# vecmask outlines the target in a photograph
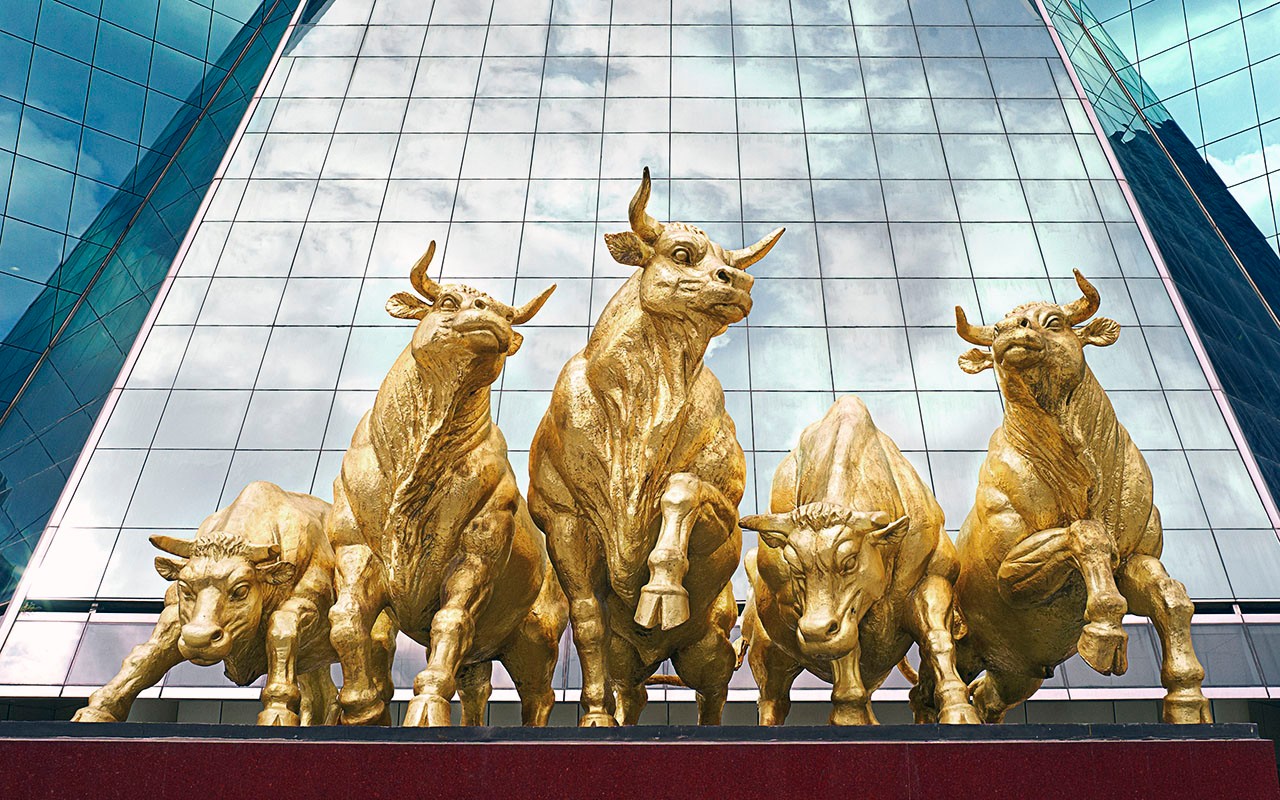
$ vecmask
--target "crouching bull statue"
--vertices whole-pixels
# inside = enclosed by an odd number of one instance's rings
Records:
[[[764,257],[782,234],[781,229],[743,250],[726,250],[697,227],[677,222],[660,223],[646,212],[652,184],[647,167],[629,209],[631,231],[605,236],[614,259],[637,269],[604,308],[584,350],[570,360],[558,378],[549,408],[533,439],[530,455],[530,512],[547,535],[552,561],[569,598],[574,640],[582,667],[582,726],[636,722],[647,699],[644,681],[670,656],[680,679],[698,693],[700,723],[719,723],[737,656],[728,638],[738,614],[730,581],[740,559],[741,537],[736,514],[745,484],[745,460],[718,381],[702,361],[711,340],[750,312],[752,279],[744,270]]]
[[[791,683],[805,669],[832,683],[832,724],[875,724],[870,695],[905,657],[913,641],[921,647],[921,669],[911,699],[917,722],[978,723],[955,663],[952,583],[959,569],[954,546],[945,531],[942,510],[920,477],[891,440],[876,428],[864,403],[855,396],[839,398],[822,419],[804,430],[796,447],[777,468],[771,492],[771,513],[742,518],[741,527],[758,531],[763,545],[747,554],[747,566],[752,592],[741,624],[750,666],[760,689],[759,720],[762,725],[782,725],[789,711]]]
[[[385,618],[428,650],[427,667],[416,677],[405,725],[449,725],[451,697],[460,693],[463,724],[482,724],[493,660],[500,660],[510,674],[521,699],[524,724],[545,725],[554,700],[551,682],[567,614],[565,598],[548,563],[544,536],[532,523],[509,463],[505,438],[491,419],[490,386],[524,340],[512,327],[530,321],[555,287],[516,309],[467,286],[434,283],[426,274],[435,250],[434,242],[411,271],[410,280],[419,297],[403,292],[390,297],[386,308],[393,317],[417,320],[410,344],[400,353],[378,391],[371,411],[358,423],[334,486],[335,501],[327,529],[335,552],[337,599],[330,613],[333,644],[341,660],[344,681],[340,696],[344,724],[386,723],[392,690],[387,640],[396,634]]]
[[[116,677],[92,694],[88,705],[75,713],[74,722],[123,722],[139,693],[160,681],[170,669],[186,660],[204,667],[222,662],[228,679],[244,687],[266,673],[259,725],[328,725],[337,722],[336,690],[328,668],[337,659],[330,645],[328,615],[333,599],[333,556],[323,526],[330,504],[311,496],[287,492],[265,481],[249,484],[229,506],[205,518],[192,542],[162,535],[151,536],[153,545],[177,558],[157,556],[154,563],[161,576],[172,583],[165,596],[165,606],[150,639],[132,650]]]
[[[1152,619],[1163,650],[1164,721],[1178,723],[1211,722],[1210,705],[1200,689],[1204,673],[1191,645],[1190,624],[1194,609],[1182,584],[1169,577],[1160,561],[1162,530],[1148,467],[1083,357],[1085,345],[1108,346],[1117,340],[1121,327],[1109,318],[1092,318],[1101,304],[1097,290],[1077,271],[1075,276],[1083,297],[1065,305],[1042,302],[1020,305],[994,325],[971,325],[957,306],[957,333],[976,347],[959,358],[960,367],[971,374],[993,367],[1005,403],[1004,423],[992,435],[974,503],[957,540],[961,569],[955,589],[967,633],[958,643],[959,667],[971,684],[974,705],[984,721],[999,722],[1009,708],[1030,697],[1055,667],[1076,653],[1103,675],[1125,673],[1127,637],[1121,623],[1127,609]]]

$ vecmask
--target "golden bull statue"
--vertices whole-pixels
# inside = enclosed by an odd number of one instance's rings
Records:
[[[398,357],[378,391],[373,407],[358,424],[334,487],[335,502],[327,530],[336,554],[337,600],[331,612],[332,640],[343,665],[342,722],[352,724],[387,722],[392,690],[387,642],[396,634],[388,619],[429,651],[426,668],[416,677],[405,725],[449,725],[451,699],[457,690],[462,700],[463,724],[482,724],[493,660],[501,660],[517,686],[525,725],[545,725],[554,700],[551,683],[567,612],[564,596],[548,563],[544,537],[532,524],[509,464],[505,439],[491,418],[490,387],[523,339],[512,327],[529,321],[549,297],[554,287],[516,309],[467,286],[434,283],[426,273],[435,250],[435,242],[413,268],[409,280],[419,296],[401,292],[391,297],[386,308],[393,317],[418,320],[411,342]]]
[[[742,518],[741,527],[758,531],[763,545],[746,556],[752,591],[742,623],[749,663],[760,690],[759,715],[761,725],[783,725],[789,709],[791,683],[803,669],[832,682],[832,724],[875,724],[869,697],[916,642],[921,650],[921,669],[911,699],[917,722],[978,723],[954,660],[952,584],[959,570],[954,546],[945,531],[942,510],[918,474],[890,439],[876,428],[864,403],[854,395],[838,399],[821,420],[807,427],[774,474],[770,513]]]
[[[974,704],[984,721],[999,722],[1008,709],[1031,696],[1054,667],[1078,652],[1091,667],[1103,674],[1125,673],[1127,636],[1121,624],[1127,609],[1152,619],[1163,650],[1161,681],[1166,690],[1163,717],[1169,723],[1211,722],[1210,705],[1200,689],[1204,673],[1191,645],[1190,624],[1194,608],[1182,584],[1169,577],[1160,561],[1162,530],[1147,464],[1122,425],[1084,357],[1085,345],[1106,346],[1116,342],[1121,327],[1109,318],[1092,318],[1101,304],[1097,290],[1077,271],[1075,276],[1083,297],[1065,305],[1041,302],[1019,306],[994,325],[971,325],[957,306],[957,333],[976,347],[959,358],[960,367],[971,374],[993,367],[1005,402],[1004,422],[992,435],[974,503],[957,540],[961,569],[956,586],[959,608],[968,632],[958,643],[961,673],[970,680]]]
[[[646,212],[651,186],[648,168],[629,208],[631,231],[605,236],[611,255],[622,264],[638,268],[603,310],[585,349],[570,360],[559,376],[549,408],[534,437],[530,454],[530,512],[547,535],[552,560],[569,599],[573,633],[583,672],[581,725],[595,726],[636,722],[647,699],[644,681],[669,656],[680,678],[698,693],[700,723],[718,723],[737,658],[728,638],[737,615],[730,579],[740,559],[741,537],[736,514],[745,483],[745,460],[718,381],[702,362],[710,340],[750,312],[752,279],[744,270],[765,256],[781,235],[781,228],[745,250],[726,250],[697,228],[680,222],[660,223]]]
[[[244,687],[266,674],[259,725],[335,724],[337,717],[336,692],[328,667],[337,659],[329,643],[328,613],[333,601],[333,555],[323,528],[330,504],[311,496],[287,492],[265,481],[250,483],[228,507],[205,518],[192,542],[158,534],[150,538],[155,547],[175,557],[157,556],[154,563],[161,576],[172,583],[165,595],[165,606],[149,640],[133,649],[112,681],[91,695],[88,705],[75,713],[74,722],[123,722],[140,692],[157,683],[172,668],[185,660],[203,666],[224,663],[226,677]]]

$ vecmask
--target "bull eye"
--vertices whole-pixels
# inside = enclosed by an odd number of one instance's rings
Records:
[[[190,600],[194,597],[194,593],[192,589],[188,584],[183,583],[179,585],[179,592],[183,599]]]
[[[456,299],[450,296],[446,296],[437,303],[438,308],[445,311],[456,311],[458,307],[458,303]]]
[[[672,252],[672,258],[677,262],[683,264],[687,264],[691,263],[692,253],[687,247],[677,247]]]
[[[487,307],[487,303],[482,299],[476,299],[473,304],[475,308],[479,310],[483,310]]]
[[[1020,327],[1026,328],[1030,326],[1029,320],[1024,317],[1020,319],[1018,323]]]
[[[248,596],[250,588],[247,583],[242,583],[233,588],[230,594],[232,600],[239,601],[243,600]]]

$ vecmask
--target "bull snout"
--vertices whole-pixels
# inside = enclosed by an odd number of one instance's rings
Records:
[[[198,664],[207,665],[221,661],[229,652],[231,644],[230,638],[222,627],[212,623],[194,621],[182,626],[179,642],[179,649],[184,657]]]
[[[798,628],[800,635],[806,643],[815,644],[822,644],[833,638],[839,633],[840,627],[839,621],[835,616],[827,614],[819,615],[805,615],[799,622]]]
[[[460,334],[478,334],[480,338],[491,339],[496,348],[505,350],[510,345],[511,333],[511,323],[478,298],[471,307],[459,313],[452,326],[454,332]]]

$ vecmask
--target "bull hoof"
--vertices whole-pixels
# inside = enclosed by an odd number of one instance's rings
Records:
[[[1213,722],[1211,707],[1208,699],[1198,690],[1176,690],[1166,695],[1163,702],[1163,722],[1173,724],[1208,724]]]
[[[868,707],[864,705],[835,705],[832,710],[829,721],[833,725],[846,726],[875,724]]]
[[[267,708],[259,713],[257,720],[258,726],[300,726],[300,716],[286,708]]]
[[[77,710],[71,721],[76,722],[93,722],[104,723],[119,722],[119,720],[108,712],[89,706]]]
[[[408,706],[403,725],[407,727],[443,727],[451,725],[450,703],[442,698],[429,695],[416,695],[411,700]]]
[[[341,712],[338,725],[390,725],[390,711],[388,705],[380,701],[372,705],[367,706],[362,709],[353,709],[343,708]]]
[[[937,722],[950,725],[965,724],[971,724],[976,725],[981,724],[981,720],[973,707],[967,704],[958,704],[944,707],[939,715]]]
[[[582,715],[579,721],[579,727],[614,727],[618,724],[613,716],[603,712],[587,712]]]
[[[1080,635],[1077,646],[1079,653],[1088,665],[1101,674],[1106,675],[1123,675],[1127,669],[1127,634],[1120,625],[1102,622],[1092,622],[1085,625]]]
[[[659,626],[663,630],[670,630],[689,620],[689,610],[688,593],[682,586],[660,587],[645,586],[641,592],[634,619],[637,624],[645,628],[653,628]]]

